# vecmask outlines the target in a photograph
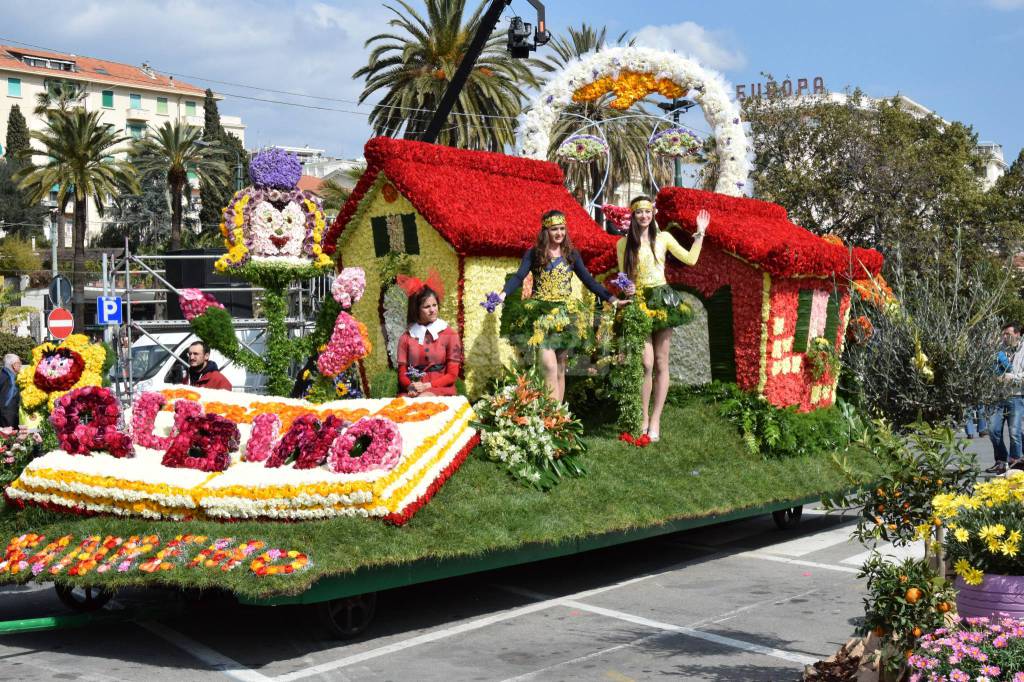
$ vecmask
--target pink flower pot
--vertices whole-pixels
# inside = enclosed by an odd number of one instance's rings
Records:
[[[993,617],[1003,612],[1017,619],[1024,618],[1024,576],[1010,575],[985,574],[982,584],[973,586],[966,584],[961,577],[956,578],[955,586],[958,591],[956,602],[959,615],[963,617],[978,617],[982,616]]]

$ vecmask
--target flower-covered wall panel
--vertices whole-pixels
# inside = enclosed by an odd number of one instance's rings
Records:
[[[359,265],[366,271],[366,293],[353,307],[352,314],[367,325],[374,352],[363,361],[367,375],[372,377],[390,366],[382,324],[380,307],[382,286],[380,266],[384,263],[384,258],[378,258],[373,227],[373,218],[414,214],[419,253],[409,253],[407,257],[412,274],[424,279],[432,268],[439,274],[446,290],[438,315],[458,331],[458,281],[459,261],[452,247],[430,226],[407,198],[395,191],[384,174],[380,174],[373,186],[365,195],[347,228],[340,237],[337,250],[339,267],[346,265]]]
[[[501,290],[505,283],[507,274],[516,270],[519,264],[518,259],[477,257],[465,259],[463,291],[464,317],[463,339],[465,360],[464,370],[468,392],[475,397],[484,387],[487,380],[500,374],[502,366],[511,364],[514,356],[513,350],[499,334],[500,311],[490,315],[479,303],[486,298],[487,293]]]

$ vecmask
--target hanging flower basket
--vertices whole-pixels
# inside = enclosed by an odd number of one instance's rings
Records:
[[[670,158],[679,158],[686,162],[693,162],[699,160],[698,156],[703,144],[703,139],[693,131],[685,127],[673,127],[665,130],[655,135],[649,143],[649,148],[652,153],[659,156]]]
[[[580,134],[568,137],[560,144],[556,151],[556,156],[561,160],[584,164],[588,164],[607,156],[609,149],[608,143],[598,136]]]

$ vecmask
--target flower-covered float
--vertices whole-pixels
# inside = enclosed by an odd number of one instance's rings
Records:
[[[314,405],[301,400],[262,397],[195,387],[170,388],[140,396],[128,418],[130,436],[119,427],[120,406],[107,388],[87,387],[68,393],[56,403],[51,419],[61,448],[34,459],[4,493],[11,502],[81,513],[103,513],[165,520],[320,519],[341,516],[379,517],[396,524],[406,523],[460,465],[479,438],[469,422],[474,416],[466,398],[347,400]]]

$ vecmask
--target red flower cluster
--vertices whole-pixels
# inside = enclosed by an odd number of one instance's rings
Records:
[[[274,448],[272,453],[265,463],[266,467],[281,467],[295,456],[294,469],[309,469],[317,467],[325,462],[331,445],[348,422],[332,414],[323,423],[314,414],[303,414],[296,418],[289,429]]]
[[[637,438],[636,438],[631,434],[627,432],[622,432],[619,437],[619,440],[638,447],[646,447],[652,442],[650,438],[647,434],[644,434]]]
[[[68,390],[80,379],[86,363],[80,354],[68,348],[59,347],[51,351],[46,352],[38,364],[33,377],[33,383],[41,390],[48,393]]]
[[[631,221],[631,209],[627,206],[620,206],[613,204],[604,204],[601,208],[605,218],[620,228],[624,230],[629,228]]]
[[[368,190],[382,172],[461,256],[518,256],[535,243],[542,214],[555,208],[566,213],[570,234],[591,271],[602,272],[614,266],[616,239],[604,232],[564,187],[562,171],[553,163],[489,152],[471,151],[401,139],[375,138],[366,143],[365,151],[368,167],[325,237],[324,252],[334,254],[338,239]]]
[[[696,214],[703,208],[711,213],[712,219],[704,244],[713,244],[762,267],[774,276],[792,277],[797,275],[838,276],[862,279],[865,271],[875,276],[882,267],[883,255],[872,249],[853,248],[852,253],[846,247],[832,243],[790,222],[785,209],[777,204],[741,197],[732,197],[712,192],[676,187],[665,187],[658,193],[657,203],[659,223],[664,226],[674,222],[691,232],[695,227]]]
[[[238,448],[240,437],[237,425],[226,418],[215,414],[203,414],[186,416],[178,428],[178,432],[162,459],[162,464],[167,467],[190,468],[210,472],[226,470],[230,461],[230,452]]]
[[[119,433],[120,405],[109,389],[93,386],[71,390],[56,401],[50,420],[55,430],[60,447],[70,454],[88,454],[94,451],[106,451],[116,457],[131,457],[135,454],[131,439],[127,434]]]

